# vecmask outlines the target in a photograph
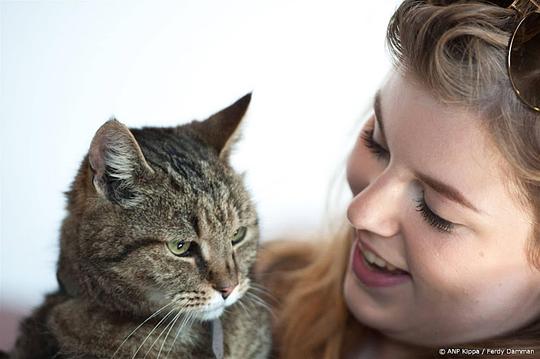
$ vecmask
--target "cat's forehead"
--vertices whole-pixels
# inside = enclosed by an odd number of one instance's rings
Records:
[[[172,128],[144,128],[140,130],[131,130],[140,146],[142,151],[150,166],[171,177],[173,184],[185,190],[194,192],[198,195],[207,194],[220,195],[228,190],[228,183],[233,173],[226,170],[225,165],[219,158],[216,152],[198,139],[194,134],[184,130]]]
[[[196,171],[191,174],[201,175],[201,168],[197,165],[202,162],[209,163],[216,163],[217,157],[212,149],[201,141],[192,133],[188,131],[174,128],[144,128],[142,129],[130,129],[139,144],[144,155],[149,162],[159,167],[163,167],[168,164],[173,167],[176,171],[182,172],[185,167],[189,171]]]
[[[159,213],[167,212],[168,222],[174,222],[184,218],[182,225],[191,228],[201,240],[231,235],[242,223],[251,222],[256,217],[247,192],[241,184],[241,180],[228,165],[223,162],[214,151],[199,140],[188,131],[166,128],[145,128],[132,131],[149,164],[159,174],[153,179],[152,190],[153,199],[147,210]]]

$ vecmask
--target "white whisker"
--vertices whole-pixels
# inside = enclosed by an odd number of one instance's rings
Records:
[[[271,292],[271,291],[257,283],[253,282],[251,282],[250,287],[253,289],[266,294],[270,296],[273,296]]]
[[[143,358],[144,359],[146,358],[152,349],[153,347],[158,341],[166,330],[173,324],[174,318],[176,318],[176,315],[173,315],[173,320],[170,321],[172,322],[167,323],[167,324],[164,328],[160,333],[157,338],[153,341],[151,345],[145,354]],[[171,314],[170,312],[169,314]]]
[[[135,353],[133,354],[132,359],[134,359],[146,341],[150,336],[161,324],[174,310],[174,308],[173,308],[164,316],[150,332],[145,338],[138,348],[137,349]]]
[[[278,301],[275,296],[271,293],[271,291],[261,286],[260,284],[252,282],[251,285],[251,289],[252,289],[256,292],[263,294],[268,297],[268,299],[274,302],[275,303],[279,302]]]
[[[170,305],[174,303],[174,301],[171,301],[162,307],[151,315],[139,325],[126,337],[113,354],[111,358],[112,359],[114,358],[120,349],[131,336],[141,327],[147,322],[151,319],[157,315],[163,310]]]
[[[264,300],[260,298],[256,295],[255,294],[250,292],[246,292],[246,296],[248,297],[254,302],[260,306],[268,311],[271,315],[275,317],[275,315],[272,310],[272,309]]]
[[[193,316],[194,315],[190,312],[187,312],[185,317],[183,319],[179,326],[176,334],[172,344],[171,345],[166,355],[165,359],[167,358],[174,347],[174,345],[180,332],[181,332],[184,326],[187,325]]]
[[[249,311],[246,305],[240,300],[236,302],[244,311],[247,314],[249,314]]]
[[[170,327],[169,330],[168,330],[164,340],[163,340],[162,344],[158,353],[157,359],[159,359],[161,353],[166,342],[168,337],[171,330],[174,326],[182,313],[180,310],[179,313],[174,317]]]

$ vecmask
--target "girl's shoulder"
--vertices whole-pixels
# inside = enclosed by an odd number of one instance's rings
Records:
[[[268,291],[271,296],[270,300],[275,302],[284,297],[289,291],[291,287],[296,281],[302,270],[309,266],[313,261],[315,253],[315,246],[307,240],[286,240],[280,239],[263,242],[258,252],[258,256],[255,268],[255,275],[259,283]],[[274,307],[278,303],[273,303]]]
[[[304,268],[311,262],[314,254],[314,245],[306,240],[295,240],[277,239],[275,240],[270,240],[262,243],[259,249],[256,270],[259,273],[271,271],[272,272],[277,270],[282,271],[292,271]]]

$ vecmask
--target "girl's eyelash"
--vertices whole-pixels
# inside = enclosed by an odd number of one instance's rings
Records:
[[[384,149],[384,148],[374,141],[373,137],[374,129],[368,129],[370,130],[366,130],[362,131],[361,136],[365,146],[379,159],[386,159],[389,155],[388,151]]]
[[[450,233],[454,228],[454,224],[436,215],[429,207],[425,201],[424,191],[422,192],[422,196],[417,202],[416,210],[420,212],[427,223],[437,230],[444,233]],[[361,136],[365,146],[379,159],[387,159],[389,156],[389,152],[373,140],[374,129],[370,129],[368,130],[362,131]]]
[[[424,192],[422,192],[422,197],[416,201],[417,203],[416,210],[420,212],[428,224],[429,224],[436,229],[441,232],[447,233],[451,233],[454,228],[454,224],[440,217],[433,212],[429,207],[425,201]]]

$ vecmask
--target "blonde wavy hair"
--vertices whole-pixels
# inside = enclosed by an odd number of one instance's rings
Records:
[[[405,0],[391,18],[387,33],[387,42],[393,56],[396,69],[412,77],[437,96],[443,102],[471,109],[482,115],[484,129],[511,169],[507,187],[523,207],[530,211],[534,219],[532,235],[528,243],[528,253],[530,264],[540,269],[540,114],[529,109],[516,97],[506,71],[507,48],[509,39],[519,20],[516,11],[477,1],[431,1]],[[273,242],[263,248],[260,267],[263,278],[280,302],[276,304],[276,319],[274,334],[277,354],[281,358],[340,358],[344,352],[345,335],[352,325],[361,327],[348,312],[343,296],[343,283],[351,244],[350,230],[345,228],[331,238],[311,244],[304,242]],[[540,354],[540,317],[529,325],[503,337],[492,338],[481,343],[463,343],[470,348],[531,348]],[[419,352],[418,357],[433,357],[436,353],[431,347]]]

